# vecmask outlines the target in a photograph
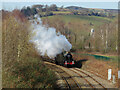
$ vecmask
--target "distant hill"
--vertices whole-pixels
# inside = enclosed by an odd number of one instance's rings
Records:
[[[75,6],[69,6],[67,7],[66,8],[66,9],[73,10],[88,10],[86,11],[91,10],[96,10],[99,11],[97,10],[102,11],[113,13],[118,13],[118,9],[103,9],[91,8],[86,8]]]
[[[86,8],[75,6],[68,6],[70,7],[66,7],[66,9],[75,10],[89,10]]]
[[[107,12],[116,13],[118,13],[118,9],[103,9]]]

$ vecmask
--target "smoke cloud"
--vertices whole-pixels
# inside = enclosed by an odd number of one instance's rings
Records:
[[[48,26],[42,25],[42,23],[41,19],[37,16],[34,16],[38,19],[31,21],[34,22],[33,25],[33,33],[35,33],[35,34],[31,41],[35,44],[35,47],[39,53],[43,56],[46,55],[51,58],[53,58],[57,56],[55,55],[62,53],[64,51],[69,51],[72,47],[72,46],[66,38],[65,36],[60,34],[60,32],[57,33],[55,28],[49,27],[50,28],[46,27]]]

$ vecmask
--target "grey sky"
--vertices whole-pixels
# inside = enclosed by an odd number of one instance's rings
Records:
[[[48,5],[55,4],[59,7],[63,5],[64,7],[71,6],[76,6],[88,8],[95,8],[110,9],[118,9],[118,2],[2,2],[2,8],[6,10],[12,10],[18,8],[16,9],[20,9],[24,7],[25,6],[31,6],[37,4],[41,4],[46,5],[47,4]],[[95,1],[97,0],[93,0]]]

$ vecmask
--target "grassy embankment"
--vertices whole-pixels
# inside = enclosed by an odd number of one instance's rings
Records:
[[[9,12],[3,11],[2,14],[2,53],[2,88],[55,88],[56,82],[56,77],[53,71],[48,68],[44,64],[42,60],[43,60],[38,54],[35,49],[33,43],[32,45],[29,41],[32,36],[30,24],[27,20],[21,13],[20,11],[16,10],[12,11],[14,12]]]

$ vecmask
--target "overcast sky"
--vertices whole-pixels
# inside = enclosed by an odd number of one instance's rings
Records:
[[[0,0],[3,2],[119,2],[119,0]]]
[[[48,5],[55,4],[59,7],[63,5],[64,7],[71,6],[76,6],[88,8],[95,8],[110,9],[118,9],[118,1],[120,0],[1,0],[2,5],[0,5],[0,9],[2,9],[2,8],[6,10],[10,10],[10,11],[16,8],[19,9],[23,8],[25,6],[31,6],[37,4],[42,4],[46,5],[46,4]]]

